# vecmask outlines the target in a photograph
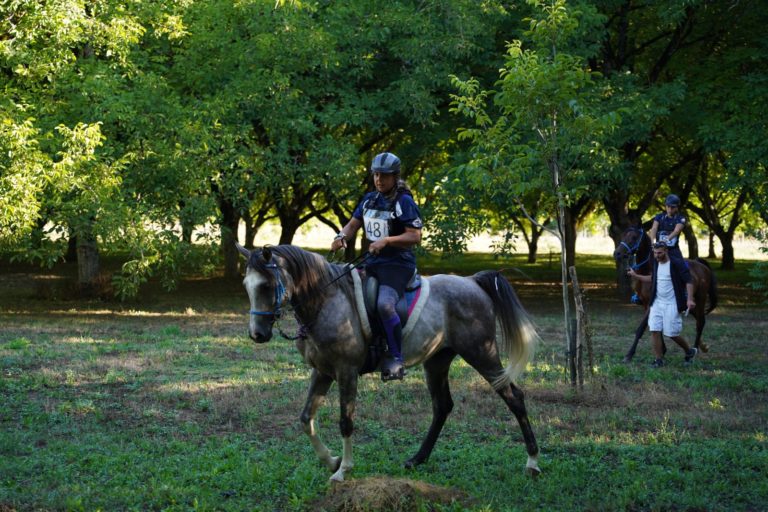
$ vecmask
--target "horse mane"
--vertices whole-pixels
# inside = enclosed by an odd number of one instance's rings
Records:
[[[345,267],[327,262],[322,256],[312,252],[306,251],[294,245],[280,245],[268,248],[274,253],[285,261],[281,264],[287,273],[291,275],[294,288],[291,302],[300,318],[306,323],[312,320],[327,299],[330,291],[336,288],[341,288],[350,298],[353,293],[351,279],[340,279],[329,286],[345,269]],[[269,277],[271,284],[275,285],[273,272],[267,272],[266,263],[262,256],[263,250],[258,250],[251,253],[248,265]]]

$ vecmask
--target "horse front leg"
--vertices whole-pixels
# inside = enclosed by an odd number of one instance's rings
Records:
[[[644,316],[637,328],[635,332],[635,337],[633,342],[630,348],[624,357],[623,362],[628,363],[632,360],[635,354],[639,341],[643,335],[648,325],[649,310],[647,308]]]
[[[340,418],[339,425],[343,443],[343,451],[341,463],[335,473],[331,476],[330,480],[339,482],[344,480],[344,476],[347,471],[351,470],[353,466],[352,443],[351,438],[354,428],[353,422],[355,410],[358,379],[357,369],[353,368],[339,370],[337,373],[337,381],[339,386],[340,408]]]
[[[448,376],[451,363],[457,354],[452,349],[443,349],[424,363],[427,385],[432,399],[432,420],[429,430],[418,451],[415,455],[406,461],[405,466],[410,469],[426,461],[429,457],[440,434],[444,424],[454,405],[450,391]]]
[[[317,455],[330,471],[338,471],[342,457],[332,456],[331,452],[320,439],[317,433],[314,420],[318,408],[325,397],[333,381],[331,377],[322,374],[315,369],[312,371],[307,400],[304,408],[300,417],[304,432],[309,436],[310,442]]]

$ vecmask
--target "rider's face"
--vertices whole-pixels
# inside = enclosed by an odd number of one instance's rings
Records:
[[[374,184],[377,191],[383,193],[388,193],[394,186],[396,182],[396,175],[393,173],[386,173],[374,172]]]
[[[668,205],[666,205],[666,209],[667,215],[671,217],[678,213],[678,206]]]

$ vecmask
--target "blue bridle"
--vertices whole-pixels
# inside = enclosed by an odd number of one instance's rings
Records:
[[[264,311],[250,310],[250,316],[267,316],[272,315],[274,319],[278,319],[282,316],[282,311],[281,307],[286,290],[282,281],[279,268],[275,263],[265,265],[265,267],[273,271],[277,284],[275,288],[275,297],[274,306],[272,311]]]
[[[630,255],[636,255],[636,254],[642,241],[646,234],[641,227],[639,230],[640,235],[638,238],[636,243],[631,248],[625,241],[621,241],[619,245],[625,247]],[[631,265],[631,268],[636,271],[646,264],[650,258],[650,251],[647,258],[641,262]]]

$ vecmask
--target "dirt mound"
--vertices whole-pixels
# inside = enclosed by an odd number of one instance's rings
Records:
[[[332,485],[326,497],[315,502],[310,509],[327,512],[397,512],[427,510],[434,510],[430,505],[449,505],[456,502],[466,505],[470,505],[472,500],[464,492],[423,482],[402,478],[373,477],[337,483]]]
[[[378,511],[397,512],[407,512],[423,510],[432,510],[431,505],[447,505],[457,502],[467,506],[471,504],[471,499],[464,493],[455,489],[446,488],[414,480],[383,477],[371,477],[363,479],[348,481],[332,484],[327,496],[314,502],[311,506],[311,510],[330,512],[374,512]]]

